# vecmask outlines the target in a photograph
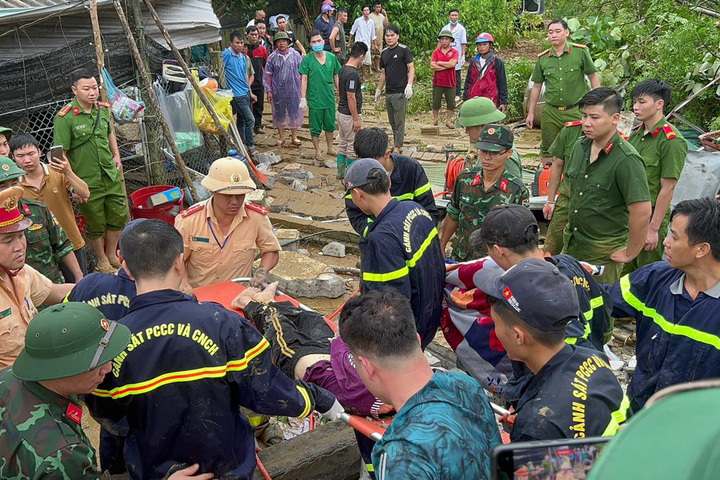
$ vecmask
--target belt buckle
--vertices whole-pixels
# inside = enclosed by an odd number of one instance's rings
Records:
[[[558,106],[557,109],[562,112],[563,111],[567,110],[568,107],[566,106]]]

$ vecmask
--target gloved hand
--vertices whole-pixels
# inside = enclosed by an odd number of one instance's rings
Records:
[[[412,86],[411,84],[408,84],[405,89],[404,94],[406,99],[410,99],[413,95],[413,91]]]
[[[381,91],[380,89],[376,89],[374,98],[375,102],[376,103],[380,103]]]
[[[267,283],[267,271],[264,267],[260,266],[255,271],[249,284],[253,287],[260,287]]]
[[[345,411],[344,408],[337,399],[336,399],[331,408],[325,412],[319,412],[321,417],[329,420],[334,421],[338,419],[339,415]]]
[[[307,102],[306,98],[302,98],[300,99],[299,108],[304,111],[307,109]]]
[[[553,203],[546,203],[543,208],[543,214],[545,219],[547,220],[551,220],[554,212],[555,204]]]

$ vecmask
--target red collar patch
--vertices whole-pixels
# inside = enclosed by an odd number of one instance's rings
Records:
[[[473,180],[471,185],[474,186],[474,187],[479,185],[481,180],[481,178],[480,174],[476,174]]]
[[[78,107],[74,107],[73,109],[73,113],[76,115],[79,115],[80,112]]]
[[[79,425],[81,424],[82,418],[82,409],[73,403],[71,401],[68,405],[66,412],[66,416],[71,420]]]
[[[500,182],[500,187],[501,191],[505,192],[505,194],[508,190],[508,180],[504,178],[502,178]]]
[[[652,137],[654,138],[662,131],[662,127],[657,127],[652,133]]]
[[[610,153],[614,146],[614,144],[612,141],[608,143],[604,150],[605,155],[607,155]]]

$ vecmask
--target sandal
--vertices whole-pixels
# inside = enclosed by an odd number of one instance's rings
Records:
[[[302,141],[296,138],[294,139],[292,139],[292,144],[298,146],[302,145]]]

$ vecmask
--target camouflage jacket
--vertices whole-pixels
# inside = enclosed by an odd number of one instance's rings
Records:
[[[471,245],[469,240],[470,234],[481,226],[484,219],[488,212],[493,206],[512,203],[529,206],[529,192],[526,186],[514,175],[505,171],[494,185],[486,191],[483,184],[482,175],[482,169],[477,166],[461,171],[457,179],[451,200],[447,207],[447,214],[453,219],[459,221],[453,248],[453,260],[466,261],[482,257],[486,254],[482,248]]]
[[[97,468],[96,455],[81,425],[82,408],[76,397],[66,398],[58,395],[35,382],[24,382],[16,378],[10,367],[0,372],[0,478],[93,480],[101,477]]]
[[[54,283],[64,283],[64,279],[58,265],[64,257],[73,251],[73,245],[45,203],[40,201],[21,199],[20,204],[21,213],[32,220],[33,224],[26,230],[27,246],[27,263],[44,275]]]

